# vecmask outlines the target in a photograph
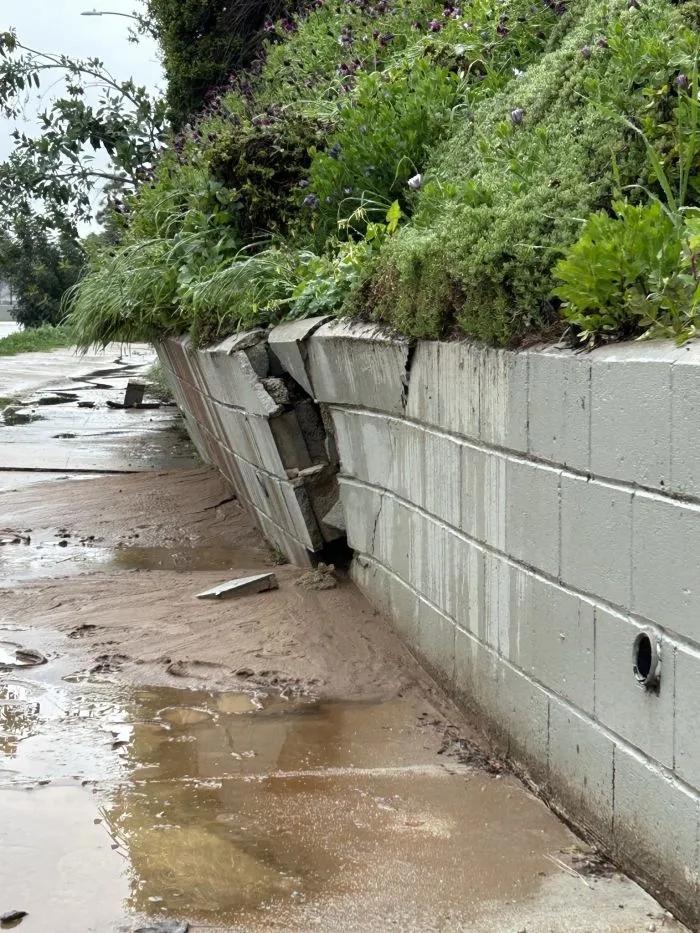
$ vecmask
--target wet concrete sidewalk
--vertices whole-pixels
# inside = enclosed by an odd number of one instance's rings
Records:
[[[152,349],[144,345],[125,348],[111,344],[103,352],[80,355],[68,349],[0,358],[0,489],[32,480],[32,474],[43,473],[133,472],[190,466],[194,462],[190,446],[183,442],[183,433],[176,411],[172,405],[146,409],[120,410],[108,406],[121,403],[129,379],[145,379],[156,358]],[[151,396],[146,400],[157,405],[158,399]],[[9,470],[15,475],[10,478],[5,475]]]
[[[270,555],[208,472],[171,472],[194,464],[192,452],[182,440],[175,459],[171,440],[180,429],[174,409],[162,409],[162,420],[136,421],[114,439],[108,419],[126,414],[98,409],[95,430],[82,440],[90,463],[128,464],[133,442],[144,452],[139,475],[93,479],[78,472],[62,482],[28,486],[21,471],[0,473],[0,524],[27,531],[32,541],[0,548],[0,911],[27,911],[17,928],[24,933],[104,933],[153,928],[160,920],[180,921],[194,931],[465,931],[469,933],[632,933],[682,930],[648,894],[604,862],[473,741],[469,725],[421,672],[385,625],[341,576],[335,590],[319,593],[298,587],[295,568],[277,567],[280,590],[221,604],[198,604],[194,595],[216,582],[270,567]],[[75,416],[71,407],[58,405],[26,449],[52,448],[56,423]],[[24,431],[38,423],[0,427],[0,463]],[[142,475],[167,464],[169,473]]]

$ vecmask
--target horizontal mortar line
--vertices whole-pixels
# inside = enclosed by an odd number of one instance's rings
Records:
[[[440,527],[449,531],[465,542],[503,560],[513,566],[526,571],[541,581],[552,584],[590,603],[595,607],[609,611],[644,627],[650,627],[661,633],[671,645],[686,648],[695,653],[700,652],[700,645],[688,637],[667,628],[655,621],[631,609],[609,601],[597,594],[576,588],[541,569],[516,558],[448,523],[390,489],[381,487],[348,474],[338,473],[340,483],[367,489],[392,498],[412,511],[418,513]]]
[[[498,453],[509,459],[523,463],[547,467],[554,471],[576,478],[597,482],[627,493],[643,492],[652,495],[665,502],[679,503],[700,507],[700,496],[682,493],[676,493],[638,483],[630,483],[622,480],[601,475],[544,458],[534,454],[479,440],[457,432],[449,432],[437,426],[406,416],[400,416],[365,407],[329,402],[330,409],[401,424],[408,424],[436,437],[460,442],[461,445],[483,453]]]
[[[583,710],[561,695],[514,664],[491,646],[481,640],[472,632],[461,627],[438,606],[378,560],[370,555],[362,553],[361,558],[385,571],[387,575],[393,578],[412,592],[418,600],[423,602],[449,622],[460,632],[470,638],[514,673],[519,675],[545,693],[549,699],[557,701],[568,710],[589,723],[594,732],[601,733],[624,751],[664,777],[678,789],[700,802],[700,791],[688,783],[674,772],[623,737],[614,732],[601,721],[593,718]]]

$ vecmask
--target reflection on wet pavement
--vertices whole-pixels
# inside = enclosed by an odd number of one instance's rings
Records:
[[[417,730],[416,717],[427,705],[405,697],[376,704],[321,703],[313,696],[254,690],[220,693],[163,687],[127,687],[108,674],[76,675],[57,633],[12,631],[13,642],[40,641],[50,660],[44,667],[15,672],[0,690],[0,848],[11,856],[0,860],[0,890],[15,909],[29,909],[22,933],[131,930],[147,917],[183,917],[197,930],[256,930],[403,931],[517,931],[530,916],[529,931],[582,929],[548,925],[571,901],[594,898],[600,921],[586,930],[626,930],[605,920],[623,896],[648,910],[657,906],[629,882],[592,879],[584,885],[555,869],[548,856],[562,857],[576,845],[576,839],[511,778],[496,779],[437,755],[439,742],[429,729]]]
[[[259,549],[225,547],[140,547],[132,544],[122,547],[103,547],[97,539],[90,540],[59,536],[57,531],[51,529],[32,536],[30,543],[0,546],[0,583],[7,587],[32,580],[77,574],[98,570],[159,570],[180,572],[201,571],[232,571],[241,566],[256,568],[266,566],[267,554]]]
[[[144,410],[117,410],[107,407],[123,400],[127,382],[134,377],[145,378],[155,358],[154,351],[142,348],[132,356],[123,358],[118,366],[108,356],[102,368],[86,373],[94,357],[85,361],[81,376],[65,377],[54,384],[46,384],[39,390],[28,390],[26,379],[19,379],[15,395],[11,375],[2,394],[13,400],[0,411],[0,442],[3,448],[2,470],[133,472],[195,466],[191,446],[180,425],[177,410],[172,404],[163,404],[160,408]],[[27,354],[18,359],[10,358],[12,365],[19,368]]]

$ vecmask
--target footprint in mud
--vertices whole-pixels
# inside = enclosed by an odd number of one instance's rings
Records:
[[[35,649],[30,648],[26,648],[16,643],[10,642],[0,642],[0,670],[7,670],[39,666],[48,663],[48,659],[40,652]]]
[[[227,676],[231,673],[229,669],[221,665],[214,662],[173,660],[169,657],[163,657],[158,660],[166,665],[165,672],[171,676],[178,677],[210,680],[213,675]]]
[[[122,668],[124,663],[131,660],[128,655],[118,654],[105,654],[99,655],[96,659],[97,663],[90,671],[91,674],[95,674],[114,673],[119,672]]]
[[[80,625],[68,633],[68,638],[75,639],[81,638],[92,635],[98,631],[98,625],[90,624],[85,623],[85,624]]]

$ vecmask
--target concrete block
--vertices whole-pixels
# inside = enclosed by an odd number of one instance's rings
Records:
[[[280,413],[282,409],[269,394],[255,370],[246,352],[241,350],[229,354],[225,343],[212,350],[198,350],[193,356],[200,388],[217,401],[243,409],[248,413],[271,417]]]
[[[316,399],[324,402],[362,407],[400,415],[404,414],[407,379],[406,371],[409,355],[409,342],[389,335],[377,326],[334,322],[322,326],[308,339],[309,371]]]
[[[423,431],[423,436],[425,451],[425,475],[423,507],[426,511],[453,526],[459,526],[461,517],[462,499],[462,447],[459,442],[449,436]]]
[[[276,449],[272,441],[272,452],[267,445],[263,446],[265,432],[270,433],[268,419],[260,419],[256,429],[250,429],[246,413],[237,408],[230,408],[220,403],[207,399],[205,406],[208,411],[210,431],[235,454],[248,462],[277,474],[284,475],[279,455],[275,456],[273,452]],[[261,444],[256,443],[259,437]]]
[[[483,348],[479,350],[480,360],[479,397],[479,435],[482,442],[521,452],[527,451],[527,394],[529,354]]]
[[[295,469],[302,470],[312,466],[312,461],[297,419],[296,412],[292,410],[270,419],[269,426],[282,463],[285,469]]]
[[[396,576],[390,574],[389,581],[389,589],[392,620],[397,631],[412,651],[417,652],[419,617],[422,603],[414,590]]]
[[[624,362],[616,360],[608,362],[597,359],[592,362],[591,403],[591,471],[598,476],[662,489],[669,482],[671,463],[671,363],[667,361]]]
[[[698,415],[700,408],[700,357],[693,356],[692,362],[678,361],[671,368],[672,391],[671,418],[671,476],[670,485],[665,487],[671,491],[700,498],[700,419]]]
[[[484,551],[477,545],[450,531],[446,537],[445,564],[445,571],[450,589],[454,595],[450,613],[459,627],[476,635],[484,629],[483,613],[484,609]]]
[[[386,417],[361,412],[355,413],[333,408],[332,413],[342,472],[382,488],[391,488],[390,479],[393,455],[393,449],[390,433],[390,422]]]
[[[391,616],[391,601],[390,576],[384,567],[377,563],[362,556],[356,556],[352,562],[350,572],[351,579],[376,609],[388,618]]]
[[[479,383],[481,367],[480,350],[470,344],[453,342],[445,343],[421,341],[416,348],[412,363],[406,415],[420,422],[462,436],[477,438],[479,433]]]
[[[478,695],[479,686],[481,682],[480,665],[481,659],[486,657],[486,650],[472,633],[456,627],[455,634],[455,659],[453,691],[456,700],[460,706],[471,712],[480,712],[480,699]]]
[[[674,901],[695,906],[696,918],[700,921],[697,897],[698,877],[698,845],[699,817],[698,798],[635,754],[617,745],[615,752],[615,800],[614,841],[617,853],[629,862],[651,882],[654,892],[662,897],[672,908]]]
[[[389,472],[387,482],[387,487],[409,502],[421,505],[425,500],[425,429],[409,422],[392,419],[389,423],[389,435],[391,448]]]
[[[688,649],[680,645],[675,647],[675,709],[674,760],[675,770],[679,777],[696,789],[700,789],[700,742],[698,734],[698,710],[700,710],[700,651]],[[662,661],[662,688],[666,665],[671,659],[663,656]]]
[[[314,398],[314,390],[309,376],[308,365],[308,347],[306,343],[309,337],[330,319],[326,316],[296,321],[290,321],[277,326],[270,331],[268,339],[270,349],[279,362],[283,370],[289,374],[310,396]]]
[[[631,603],[631,568],[630,553],[632,537],[631,523],[632,493],[601,482],[591,481],[563,474],[561,481],[561,581],[587,593],[594,594],[623,607],[629,607]]]
[[[596,607],[595,686],[595,716],[599,722],[653,759],[669,768],[673,767],[673,741],[675,680],[673,647],[666,639],[662,640],[662,660],[660,688],[658,694],[648,691],[637,682],[633,670],[633,644],[642,627],[624,616]]]
[[[562,588],[521,568],[513,567],[510,574],[511,592],[511,604],[508,614],[509,626],[507,634],[502,630],[500,646],[503,654],[515,665],[554,693],[568,700],[585,712],[593,713],[594,703],[594,648],[595,642],[593,605]]]
[[[536,782],[544,784],[547,778],[549,727],[549,699],[546,692],[483,645],[471,647],[474,675],[473,694],[475,698],[474,711],[496,741],[510,758],[525,767]],[[457,657],[462,656],[455,665],[456,683],[458,676],[464,677],[465,658],[464,633],[456,630],[460,644],[456,651]]]
[[[337,531],[342,535],[346,535],[347,529],[347,524],[345,516],[345,512],[342,503],[338,500],[327,513],[322,516],[322,524]]]
[[[409,580],[410,572],[410,554],[412,546],[412,530],[417,513],[387,493],[384,497],[385,504],[379,520],[381,526],[378,530],[381,550],[379,558],[384,565],[403,580]]]
[[[348,544],[353,549],[362,554],[368,555],[372,554],[373,538],[375,521],[381,505],[382,496],[378,491],[339,478],[340,498],[346,515]]]
[[[451,688],[454,682],[455,648],[455,626],[453,621],[421,599],[418,606],[416,638],[412,645],[428,670],[436,680],[447,688]]]
[[[245,434],[249,443],[255,452],[255,462],[265,470],[281,478],[286,478],[286,470],[271,427],[271,420],[264,417],[255,415],[250,415],[246,413],[244,417]]]
[[[465,442],[462,446],[461,481],[461,520],[458,525],[464,533],[479,541],[487,541],[487,534],[496,530],[503,533],[493,536],[494,541],[505,545],[505,486],[504,469],[496,466],[505,462],[503,455],[488,452]],[[455,519],[451,519],[450,524],[455,524]]]
[[[588,718],[578,714],[554,698],[550,698],[549,717],[549,767],[548,788],[554,799],[563,806],[568,815],[599,836],[609,838],[612,832],[614,807],[614,743]]]
[[[484,555],[484,602],[483,611],[479,617],[480,626],[477,632],[479,640],[497,652],[509,657],[510,653],[509,641],[512,630],[510,618],[511,604],[512,577],[515,567],[497,554],[485,550]]]
[[[406,416],[428,426],[448,428],[441,424],[439,407],[440,397],[440,351],[444,345],[436,341],[420,341],[415,348],[411,366],[406,409]]]
[[[700,553],[700,506],[671,500],[650,494],[638,492],[633,506],[634,524],[633,547],[633,609],[638,613],[666,628],[694,640],[699,636],[698,619],[700,615],[700,580],[693,564],[694,556]]]
[[[254,595],[280,588],[275,573],[264,573],[233,580],[215,586],[197,594],[197,599],[226,599],[250,595]]]
[[[282,554],[293,564],[300,567],[312,567],[313,563],[308,549],[284,529],[275,524],[268,516],[251,505],[251,511],[258,523],[264,536],[268,543]]]
[[[206,463],[211,463],[211,458],[203,435],[195,419],[186,411],[182,411],[182,414],[188,434],[200,457]]]
[[[242,459],[234,458],[245,489],[246,496],[259,511],[265,514],[277,525],[289,533],[312,552],[323,546],[323,539],[305,489],[302,483],[296,483],[280,479],[264,472]]]
[[[512,557],[554,576],[559,574],[559,551],[560,471],[523,460],[508,459],[506,465],[506,533],[505,550]]]
[[[447,526],[419,512],[413,512],[411,524],[409,570],[407,579],[411,586],[448,616],[454,619],[457,601],[453,575],[449,571],[450,552],[453,536]]]
[[[465,448],[465,457],[468,461],[464,469],[468,490],[463,496],[462,528],[466,533],[470,533],[478,540],[500,551],[506,551],[506,521],[507,461],[506,456],[498,452],[484,453],[483,458]],[[472,471],[471,477],[467,471],[471,465]],[[479,496],[479,484],[482,490]]]
[[[530,352],[529,357],[529,375],[528,406],[529,436],[528,449],[531,455],[559,464],[565,465],[584,471],[588,471],[590,454],[590,362],[587,357],[581,357],[569,352],[551,350],[543,352]]]

